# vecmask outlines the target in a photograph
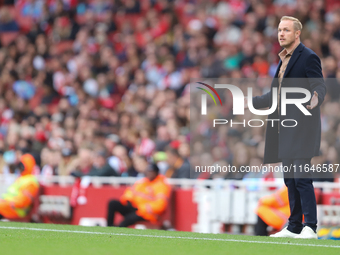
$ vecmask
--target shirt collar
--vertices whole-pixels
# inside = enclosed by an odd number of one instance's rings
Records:
[[[299,44],[294,47],[296,48],[294,48],[289,52],[288,53],[286,49],[284,49],[278,54],[281,60],[282,61],[283,61],[285,57],[289,55],[292,56],[292,55],[294,51],[298,46]]]

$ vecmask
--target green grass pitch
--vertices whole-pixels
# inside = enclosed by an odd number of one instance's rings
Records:
[[[123,228],[86,227],[66,225],[35,224],[7,222],[0,222],[0,255],[19,255],[33,254],[31,255],[46,254],[50,255],[59,254],[80,254],[103,255],[108,254],[141,255],[196,254],[212,255],[219,254],[239,254],[256,255],[271,254],[275,255],[284,254],[297,254],[301,255],[308,254],[326,254],[328,255],[340,253],[340,242],[329,240],[300,240],[284,238],[257,237],[253,236],[221,234],[204,234],[185,232],[179,232],[152,230],[139,230]]]

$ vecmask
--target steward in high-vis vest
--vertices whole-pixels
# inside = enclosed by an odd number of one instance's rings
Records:
[[[285,186],[274,193],[268,196],[263,197],[259,200],[259,204],[256,212],[258,216],[258,221],[255,227],[255,234],[262,236],[268,236],[267,227],[270,226],[277,230],[281,230],[286,223],[290,214],[290,210],[288,196],[288,190]]]
[[[108,207],[108,215],[107,220],[108,226],[114,226],[114,217],[116,212],[118,212],[124,216],[124,220],[119,224],[119,227],[126,227],[134,224],[139,221],[148,221],[156,223],[159,217],[166,209],[170,195],[171,188],[167,183],[165,177],[159,174],[159,170],[156,164],[150,164],[145,172],[146,177],[135,183],[131,188],[127,188],[120,200],[110,200]]]
[[[6,193],[1,196],[0,201],[0,218],[15,219],[23,218],[27,215],[30,210],[35,198],[38,193],[39,188],[39,184],[37,179],[32,173],[36,164],[35,160],[33,156],[29,154],[24,154],[20,159],[20,161],[17,167],[21,172],[20,176],[8,189]]]

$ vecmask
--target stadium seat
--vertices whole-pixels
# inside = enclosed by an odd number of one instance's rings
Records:
[[[26,33],[30,31],[33,24],[33,18],[29,16],[21,16],[18,14],[20,16],[17,16],[16,20],[19,26],[21,31],[25,33]]]

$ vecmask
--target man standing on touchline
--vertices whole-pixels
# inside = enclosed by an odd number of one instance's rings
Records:
[[[298,19],[287,16],[283,16],[279,24],[278,31],[278,39],[280,44],[284,49],[279,53],[280,61],[271,85],[271,91],[265,95],[253,97],[253,106],[257,109],[264,108],[272,106],[272,89],[276,86],[278,93],[278,108],[267,118],[280,120],[267,125],[265,147],[264,164],[282,162],[283,167],[294,168],[299,170],[284,173],[284,182],[288,189],[290,212],[288,226],[279,232],[270,236],[275,237],[310,238],[311,239],[317,239],[316,229],[317,223],[316,201],[314,191],[313,183],[310,172],[300,171],[299,165],[303,170],[305,166],[310,167],[311,158],[319,154],[321,134],[320,106],[324,99],[326,93],[326,89],[323,78],[320,59],[315,53],[300,42],[300,36],[302,28],[302,24]],[[302,105],[307,108],[311,115],[304,115],[302,111],[293,104],[287,104],[285,117],[281,115],[281,88],[286,87],[297,87],[309,90],[312,96],[311,100]],[[283,119],[294,119],[298,124],[294,127],[285,127],[280,124]],[[287,93],[287,98],[294,99],[298,99],[302,97],[302,93]],[[300,78],[294,81],[286,78]],[[301,223],[304,215],[304,224]]]

